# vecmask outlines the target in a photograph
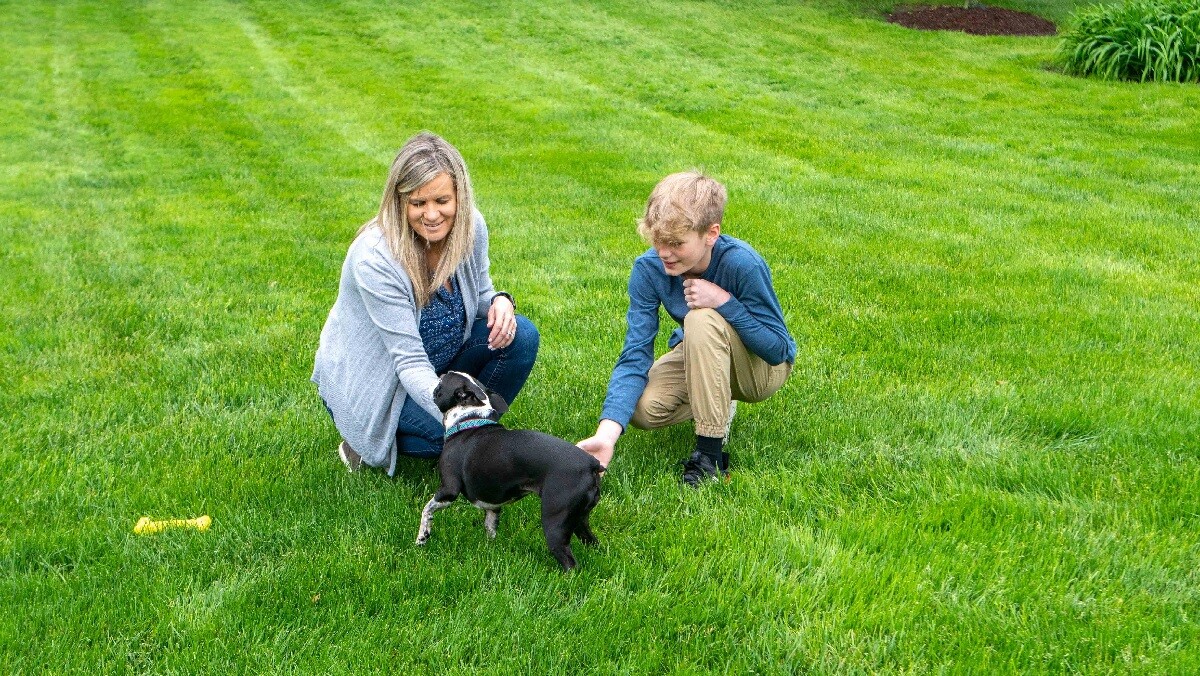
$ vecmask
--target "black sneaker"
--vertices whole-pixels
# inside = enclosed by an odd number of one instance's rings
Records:
[[[694,451],[688,460],[681,462],[684,466],[682,481],[690,487],[697,488],[703,483],[710,480],[719,481],[727,475],[728,469],[728,455],[723,453],[720,464],[725,466],[720,467],[713,459],[699,451]]]

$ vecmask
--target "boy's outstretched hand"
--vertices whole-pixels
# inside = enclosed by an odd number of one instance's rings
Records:
[[[623,430],[620,424],[612,420],[604,419],[599,424],[596,434],[577,443],[577,446],[597,459],[601,465],[607,468],[613,456],[616,442]]]
[[[709,308],[715,309],[726,302],[731,298],[731,294],[712,282],[701,279],[688,279],[683,282],[684,297],[689,309]]]

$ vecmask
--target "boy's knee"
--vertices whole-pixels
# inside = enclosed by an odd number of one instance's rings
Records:
[[[656,429],[664,426],[675,411],[659,398],[643,396],[638,402],[629,423],[636,428],[645,430]]]
[[[684,318],[684,337],[691,338],[706,335],[718,336],[726,335],[731,326],[715,309],[707,308],[697,308],[689,311]]]
[[[654,427],[651,420],[639,406],[634,412],[630,419],[629,424],[635,428],[645,430],[653,429]]]

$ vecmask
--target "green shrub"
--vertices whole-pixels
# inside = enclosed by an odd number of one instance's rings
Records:
[[[1086,8],[1077,13],[1071,26],[1064,34],[1058,52],[1058,59],[1068,73],[1086,76],[1093,75],[1106,79],[1200,82],[1200,0],[1132,0],[1119,5],[1097,5]]]

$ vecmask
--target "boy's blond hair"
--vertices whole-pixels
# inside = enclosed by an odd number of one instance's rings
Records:
[[[661,180],[654,188],[648,200],[644,216],[638,222],[638,232],[649,244],[672,242],[677,242],[689,231],[704,233],[711,225],[721,223],[727,199],[726,188],[719,182],[695,170],[671,174]]]

